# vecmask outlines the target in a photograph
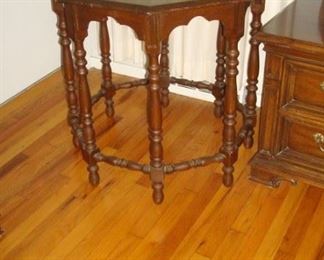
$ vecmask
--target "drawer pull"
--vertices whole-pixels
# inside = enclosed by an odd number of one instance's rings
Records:
[[[318,145],[321,151],[324,152],[324,135],[320,133],[317,133],[313,135],[315,141]]]
[[[320,85],[320,88],[323,92],[324,90],[324,80]]]

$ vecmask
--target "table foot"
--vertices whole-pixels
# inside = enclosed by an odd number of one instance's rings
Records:
[[[234,180],[233,176],[234,168],[233,166],[224,166],[223,169],[224,174],[223,177],[223,184],[227,187],[231,187],[233,183],[233,178]]]
[[[109,117],[113,117],[115,113],[114,108],[114,104],[112,100],[108,100],[110,101],[106,101],[106,111],[105,111],[107,116]]]
[[[253,144],[254,144],[253,133],[251,134],[247,133],[247,134],[244,140],[244,147],[248,149],[252,148]]]
[[[98,185],[100,182],[100,177],[98,173],[99,168],[98,167],[97,165],[91,165],[91,166],[89,165],[87,169],[88,169],[89,174],[88,179],[89,177],[89,181],[93,187],[98,186]]]
[[[155,204],[161,204],[163,202],[164,198],[163,188],[163,184],[155,184],[151,187],[153,187],[153,192],[152,197]]]
[[[162,169],[156,169],[152,168],[151,171],[151,175],[150,173],[152,185],[153,190],[153,194],[152,195],[154,203],[159,204],[160,204],[163,202],[164,198],[163,187],[164,189],[164,173]]]

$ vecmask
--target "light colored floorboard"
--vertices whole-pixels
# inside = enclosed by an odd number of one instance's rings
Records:
[[[167,176],[165,180],[165,201],[161,206],[154,205],[151,198],[150,182],[148,176],[103,164],[100,165],[101,184],[95,188],[88,184],[86,166],[79,152],[72,145],[70,131],[66,123],[66,107],[61,74],[57,72],[37,84],[24,93],[0,108],[0,224],[5,233],[0,239],[0,259],[16,260],[33,259],[141,259],[198,259],[321,259],[324,255],[324,190],[301,182],[293,187],[285,183],[276,190],[248,181],[248,162],[256,149],[256,145],[250,150],[240,149],[238,161],[235,165],[235,184],[230,190],[221,184],[221,165],[214,165]],[[164,149],[166,161],[177,161],[214,153],[221,147],[222,121],[213,117],[213,104],[171,94],[171,104],[163,111]],[[95,105],[94,114],[98,145],[104,153],[144,162],[148,161],[145,88],[119,91],[115,97],[116,113],[114,120],[106,118],[103,101]],[[100,71],[90,70],[89,81],[94,93],[100,86]],[[119,82],[129,80],[124,76],[114,74],[114,81]],[[238,127],[242,120],[238,116]]]

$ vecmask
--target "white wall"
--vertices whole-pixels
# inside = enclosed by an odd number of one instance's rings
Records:
[[[23,90],[55,69],[59,67],[60,60],[59,47],[57,43],[58,39],[56,32],[56,17],[51,10],[50,0],[0,0],[0,94],[0,104]]]

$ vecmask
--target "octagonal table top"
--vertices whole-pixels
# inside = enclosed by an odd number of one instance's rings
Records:
[[[86,5],[106,6],[110,6],[114,7],[117,6],[129,8],[141,9],[145,10],[166,9],[176,7],[183,8],[195,6],[205,4],[219,4],[232,3],[247,2],[251,2],[251,0],[57,0],[58,2],[79,4]]]

